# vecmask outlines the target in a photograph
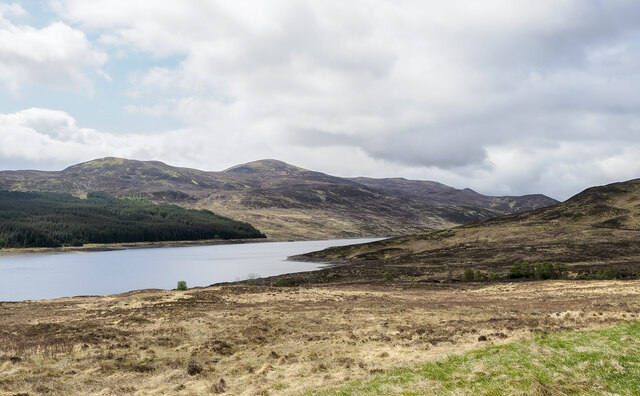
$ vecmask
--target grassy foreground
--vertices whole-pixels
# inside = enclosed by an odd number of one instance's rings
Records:
[[[413,369],[405,368],[397,369],[365,381],[327,391],[306,393],[310,395],[348,395],[385,394],[418,395],[422,394],[489,395],[519,394],[536,395],[613,395],[635,395],[640,389],[640,322],[626,322],[609,329],[565,332],[538,336],[533,339],[474,351],[435,362],[428,363]]]
[[[89,296],[38,301],[0,302],[0,395],[211,395],[297,395],[335,388],[337,393],[366,393],[362,388],[381,393],[446,393],[447,386],[468,383],[458,394],[471,393],[473,386],[496,386],[496,394],[518,394],[534,377],[516,371],[547,361],[557,366],[533,372],[541,385],[555,378],[549,394],[559,394],[560,385],[586,387],[601,395],[596,370],[622,376],[619,383],[637,386],[627,376],[640,377],[628,357],[638,339],[638,326],[624,325],[611,333],[586,333],[569,346],[569,350],[594,357],[573,362],[563,352],[549,358],[561,344],[555,334],[533,344],[519,343],[543,333],[554,334],[571,330],[611,329],[617,324],[640,319],[640,280],[616,281],[561,281],[454,284],[392,281],[384,284],[353,284],[294,287],[228,285],[182,291],[144,290],[109,296]],[[530,345],[529,352],[510,353],[512,347],[466,356],[468,352],[506,344]],[[429,361],[448,367],[439,376],[429,377],[420,373],[438,369]],[[396,367],[428,367],[414,373]],[[471,364],[473,356],[484,357],[484,364]],[[625,372],[617,374],[619,364]]]

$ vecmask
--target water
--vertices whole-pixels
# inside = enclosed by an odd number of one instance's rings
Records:
[[[287,273],[315,270],[323,266],[319,264],[287,261],[286,257],[335,246],[369,242],[377,239],[349,239],[341,240],[286,242],[273,242],[186,247],[137,249],[115,251],[10,257],[0,258],[0,301],[34,300],[83,295],[104,295],[149,288],[171,289],[176,287],[177,281],[184,279],[189,287],[210,285],[214,283],[247,279],[250,275],[271,276]]]

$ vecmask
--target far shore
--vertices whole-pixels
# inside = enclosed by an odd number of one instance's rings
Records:
[[[115,243],[107,244],[86,244],[82,246],[45,247],[31,248],[4,248],[0,249],[0,257],[14,257],[19,256],[42,255],[80,253],[109,251],[134,249],[157,248],[185,247],[230,244],[255,243],[262,242],[284,242],[283,240],[279,240],[264,238],[257,238],[255,239],[233,239],[223,240],[219,239],[186,241],[170,241],[148,242]]]
[[[226,240],[218,239],[183,241],[134,242],[128,243],[94,244],[86,244],[82,246],[45,247],[29,248],[0,248],[0,258],[5,257],[13,257],[39,255],[82,253],[111,251],[137,249],[158,248],[188,247],[218,245],[255,243],[278,242],[293,242],[321,240],[316,238],[311,238],[307,239],[303,238],[280,239],[260,238],[254,238],[252,239],[230,239]],[[386,238],[384,237],[358,237],[328,238],[326,240],[335,239],[339,239],[343,240],[348,239],[375,238]]]

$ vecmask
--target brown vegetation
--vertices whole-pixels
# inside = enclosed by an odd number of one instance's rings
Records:
[[[355,278],[368,281],[380,279],[385,271],[394,276],[414,277],[427,281],[453,279],[460,280],[465,270],[479,270],[508,276],[510,267],[518,261],[560,263],[566,267],[570,278],[588,277],[609,269],[622,278],[637,278],[640,274],[640,199],[640,179],[589,189],[564,202],[550,207],[488,220],[447,230],[390,239],[368,244],[333,248],[301,256],[297,259],[349,264],[325,269],[323,273],[299,277],[298,282],[320,282],[325,279],[348,281]]]
[[[410,365],[494,343],[502,343],[536,333],[570,329],[604,327],[621,320],[635,320],[639,316],[640,281],[562,281],[468,284],[405,282],[396,279],[378,286],[356,285],[301,287],[224,286],[185,291],[140,291],[105,297],[88,297],[0,304],[0,394],[183,394],[297,394],[308,388],[319,388],[369,376],[397,366]]]

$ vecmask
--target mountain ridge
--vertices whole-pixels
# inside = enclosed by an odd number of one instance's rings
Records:
[[[142,195],[158,203],[172,203],[188,208],[207,209],[224,216],[252,224],[273,239],[322,239],[338,237],[377,236],[402,235],[445,228],[495,216],[540,207],[558,202],[548,197],[490,197],[428,181],[408,181],[365,178],[343,178],[309,170],[272,159],[260,160],[234,166],[222,171],[205,171],[171,166],[159,161],[142,161],[111,157],[105,157],[70,166],[60,171],[0,171],[0,190],[65,192],[81,197],[92,191],[103,191],[115,196]]]

